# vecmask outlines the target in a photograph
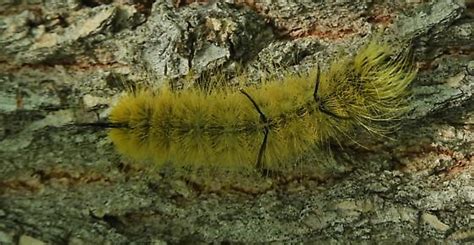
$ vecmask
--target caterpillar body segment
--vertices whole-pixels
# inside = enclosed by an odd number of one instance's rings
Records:
[[[384,134],[405,111],[407,87],[416,75],[416,71],[412,68],[407,54],[403,53],[394,58],[394,51],[386,44],[371,42],[352,58],[344,59],[333,63],[328,70],[323,72],[318,67],[314,73],[305,75],[287,75],[280,81],[268,81],[259,86],[252,86],[238,90],[230,88],[220,88],[210,92],[197,89],[191,89],[175,92],[168,88],[155,91],[144,89],[127,93],[112,110],[109,119],[110,123],[125,126],[111,129],[109,135],[119,152],[137,161],[152,161],[157,167],[169,162],[176,166],[201,168],[206,167],[249,169],[262,168],[273,170],[279,170],[291,167],[293,163],[307,152],[321,147],[331,141],[341,141],[351,136],[358,127],[377,134]]]

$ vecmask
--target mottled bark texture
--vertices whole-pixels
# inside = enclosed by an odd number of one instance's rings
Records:
[[[235,242],[305,242],[312,241],[337,243],[372,241],[392,243],[474,242],[473,130],[474,50],[474,13],[472,1],[440,0],[436,1],[219,1],[209,4],[190,1],[116,0],[2,0],[0,8],[0,244],[21,244],[63,243],[72,244],[117,244],[135,241],[160,243],[228,241]],[[331,174],[310,175],[295,178],[291,176],[253,181],[221,182],[207,183],[205,178],[171,177],[131,164],[116,154],[103,129],[78,127],[73,124],[103,120],[123,88],[144,83],[158,87],[165,77],[175,79],[192,72],[196,77],[217,69],[229,69],[239,64],[257,79],[265,71],[304,71],[319,63],[326,68],[329,60],[354,51],[371,37],[376,34],[393,42],[411,40],[420,72],[412,87],[411,112],[402,122],[402,128],[391,136],[394,140],[370,138],[361,141],[367,147],[349,146],[334,150],[344,163]],[[191,86],[192,78],[180,83],[182,87]]]

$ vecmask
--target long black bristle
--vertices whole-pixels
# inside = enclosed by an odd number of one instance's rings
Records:
[[[92,123],[84,123],[74,124],[77,126],[91,127],[106,128],[128,128],[128,125],[125,123],[120,123],[102,122],[94,122]]]

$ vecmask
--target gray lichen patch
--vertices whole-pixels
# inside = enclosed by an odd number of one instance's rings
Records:
[[[412,90],[411,109],[412,109],[411,118],[419,118],[435,112],[455,106],[462,105],[472,100],[474,88],[474,77],[467,72],[466,65],[468,57],[458,56],[447,56],[432,61],[432,67],[424,71],[420,69],[418,77]]]
[[[105,6],[93,11],[89,10],[85,10],[69,17],[40,16],[33,12],[26,11],[18,15],[8,17],[4,19],[0,27],[3,31],[0,37],[0,43],[5,47],[4,52],[0,58],[3,60],[12,59],[19,64],[27,64],[68,62],[72,62],[75,56],[84,55],[81,39],[88,38],[94,36],[97,41],[101,41],[99,34],[112,25],[117,12],[115,7],[111,6]]]
[[[177,10],[165,3],[156,3],[147,25],[151,34],[143,50],[143,58],[153,72],[160,76],[176,77],[185,75],[192,70],[199,73],[205,70],[215,68],[227,62],[251,59],[274,38],[272,31],[266,24],[264,20],[250,10],[221,2],[207,5],[193,5]]]
[[[426,5],[419,9],[415,15],[410,18],[405,18],[397,24],[397,29],[402,37],[418,37],[422,35],[426,35],[429,31],[429,35],[436,35],[443,31],[462,15],[465,10],[464,0],[454,0],[452,1],[439,1],[432,4]]]
[[[61,84],[57,83],[53,80],[34,81],[38,83],[34,85],[28,84],[33,79],[26,77],[20,77],[4,76],[0,75],[0,102],[0,113],[5,114],[11,113],[20,110],[25,110],[29,111],[40,110],[46,108],[60,108],[62,105],[61,90]]]

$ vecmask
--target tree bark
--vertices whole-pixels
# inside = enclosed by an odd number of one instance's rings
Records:
[[[394,1],[370,1],[333,3],[317,1],[259,1],[228,1],[224,2],[139,0],[132,1],[94,0],[54,1],[13,0],[0,3],[0,202],[0,244],[117,244],[135,242],[161,243],[234,242],[312,242],[343,243],[371,241],[393,243],[474,242],[473,120],[474,62],[474,10],[472,1]],[[141,85],[159,87],[169,79],[185,89],[210,72],[229,69],[239,64],[256,80],[268,69],[277,76],[284,71],[305,72],[319,63],[324,69],[329,61],[353,52],[376,35],[394,45],[409,41],[414,49],[419,73],[411,88],[410,112],[402,122],[402,128],[389,136],[394,140],[367,138],[359,140],[365,148],[350,144],[342,150],[334,147],[336,165],[328,169],[317,167],[309,174],[250,179],[240,176],[213,176],[176,176],[131,163],[116,153],[104,129],[76,125],[106,120],[108,111],[124,88]],[[179,79],[191,73],[194,79]]]

